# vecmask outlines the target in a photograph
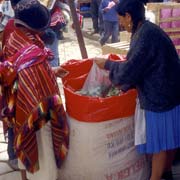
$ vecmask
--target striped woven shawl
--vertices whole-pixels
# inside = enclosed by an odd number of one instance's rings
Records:
[[[12,109],[14,109],[15,129],[16,127],[15,147],[16,153],[18,157],[23,163],[29,172],[34,172],[39,169],[38,160],[38,154],[36,136],[36,131],[40,129],[47,121],[51,120],[52,130],[52,134],[54,151],[57,167],[59,167],[66,156],[68,149],[68,143],[69,131],[67,123],[66,116],[62,103],[58,86],[56,80],[56,78],[52,70],[47,61],[47,54],[45,50],[38,47],[39,46],[31,45],[23,48],[14,55],[12,60],[16,68],[17,73],[17,77],[13,87],[14,87],[12,96],[13,96],[11,104]]]

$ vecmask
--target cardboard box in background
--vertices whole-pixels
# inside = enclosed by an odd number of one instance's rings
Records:
[[[125,41],[130,42],[131,35],[132,34],[126,31],[120,31],[120,41]]]
[[[102,53],[103,55],[111,53],[116,54],[126,55],[129,49],[129,42],[127,41],[121,41],[121,42],[109,44],[105,44],[102,48]]]
[[[131,33],[130,33],[126,31],[121,31],[120,34],[120,42],[116,43],[108,44],[108,43],[103,46],[102,49],[102,54],[104,54],[102,55],[111,53],[116,54],[121,54],[126,55],[129,49],[129,45],[130,41]]]

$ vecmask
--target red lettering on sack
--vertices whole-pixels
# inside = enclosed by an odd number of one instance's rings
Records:
[[[130,166],[123,169],[119,171],[113,173],[109,175],[106,174],[106,176],[105,174],[106,180],[122,180],[128,178],[128,177],[133,175],[137,173],[143,169],[145,167],[146,159],[144,156],[143,158],[139,159],[134,163],[130,165]]]
[[[113,180],[113,175],[112,174],[110,175],[105,175],[106,180]]]
[[[108,139],[113,138],[117,136],[122,136],[123,134],[128,132],[129,131],[133,131],[134,129],[133,123],[130,124],[124,127],[113,132],[106,135],[106,136]]]
[[[139,159],[134,165],[133,169],[133,173],[139,172],[144,166],[145,164],[145,158],[141,158],[143,159]]]
[[[123,170],[118,173],[118,180],[124,179],[130,176],[130,168],[129,167]]]

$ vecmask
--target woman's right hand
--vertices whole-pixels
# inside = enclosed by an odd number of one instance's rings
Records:
[[[94,62],[98,65],[99,68],[104,69],[105,63],[108,59],[107,56],[102,57],[101,55],[101,57],[97,57],[93,58]]]
[[[56,67],[53,67],[52,69],[56,76],[57,77],[63,78],[64,77],[68,75],[69,73],[69,72],[60,66]]]

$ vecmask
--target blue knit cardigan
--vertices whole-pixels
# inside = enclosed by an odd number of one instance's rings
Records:
[[[172,42],[165,32],[160,28],[156,25],[148,21],[145,21],[132,37],[129,51],[127,55],[127,61],[123,62],[115,62],[107,60],[105,64],[105,69],[110,70],[110,78],[112,82],[116,85],[120,85],[122,88],[126,87],[136,87],[138,92],[138,96],[140,101],[141,108],[152,111],[157,112],[167,111],[180,104],[180,61],[178,55],[174,46]]]

